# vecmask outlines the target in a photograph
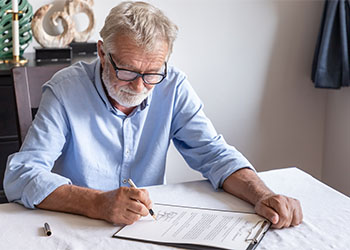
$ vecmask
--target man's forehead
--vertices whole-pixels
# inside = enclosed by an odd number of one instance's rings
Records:
[[[168,52],[168,48],[167,44],[160,43],[158,47],[152,50],[138,46],[133,43],[129,43],[115,43],[110,53],[112,54],[114,60],[119,67],[126,67],[132,69],[136,69],[136,65],[142,64],[146,64],[150,67],[149,70],[158,70],[164,63],[167,58]]]
[[[127,52],[130,51],[136,51],[140,54],[154,54],[159,51],[162,50],[166,50],[167,53],[168,51],[168,42],[165,40],[160,38],[146,44],[141,44],[131,37],[127,35],[117,35],[119,36],[115,36],[112,45],[112,52],[114,52],[121,53],[123,50]]]

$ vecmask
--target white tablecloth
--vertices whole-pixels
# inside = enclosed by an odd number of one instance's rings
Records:
[[[276,192],[295,197],[301,201],[304,213],[304,222],[299,226],[281,230],[270,229],[257,248],[257,250],[267,249],[271,250],[312,249],[350,249],[349,243],[350,231],[350,198],[323,184],[304,172],[295,168],[290,168],[259,173],[261,177],[270,188]],[[170,247],[113,238],[111,237],[119,228],[104,221],[90,219],[80,216],[42,210],[29,210],[18,204],[1,204],[0,209],[0,249],[46,249],[85,249],[176,249]],[[244,211],[254,211],[251,205],[221,191],[215,192],[207,181],[198,181],[164,186],[154,186],[148,188],[153,202],[237,210]],[[49,222],[53,234],[49,237],[44,235],[43,226],[45,222]]]

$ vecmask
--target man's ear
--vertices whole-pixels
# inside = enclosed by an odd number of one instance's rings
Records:
[[[100,59],[101,65],[103,67],[105,63],[105,53],[103,43],[103,41],[99,40],[97,43],[97,49],[98,55]]]

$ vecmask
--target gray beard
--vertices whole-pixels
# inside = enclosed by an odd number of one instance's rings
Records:
[[[119,104],[127,108],[134,107],[139,105],[148,97],[151,92],[152,94],[153,88],[149,91],[145,86],[141,93],[137,93],[130,88],[129,85],[125,85],[121,86],[117,91],[115,87],[114,88],[115,84],[111,83],[110,78],[110,69],[108,64],[106,63],[102,73],[102,79],[105,86],[110,97],[116,101]]]

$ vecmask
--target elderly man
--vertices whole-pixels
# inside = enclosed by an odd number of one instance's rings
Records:
[[[292,198],[276,194],[269,190],[259,178],[250,163],[234,147],[227,145],[222,136],[218,135],[203,111],[201,102],[190,85],[184,73],[167,64],[178,29],[160,10],[149,4],[141,2],[123,2],[111,10],[100,33],[102,40],[98,42],[98,59],[89,64],[81,62],[58,72],[44,87],[40,107],[20,151],[9,157],[4,182],[5,193],[10,201],[18,202],[29,208],[39,208],[79,214],[116,223],[130,224],[147,215],[152,203],[146,190],[128,187],[126,179],[131,178],[140,186],[160,184],[164,183],[164,176],[167,150],[171,140],[190,166],[209,179],[214,188],[220,188],[253,204],[257,213],[269,219],[277,229],[301,224],[302,212],[299,202]]]

